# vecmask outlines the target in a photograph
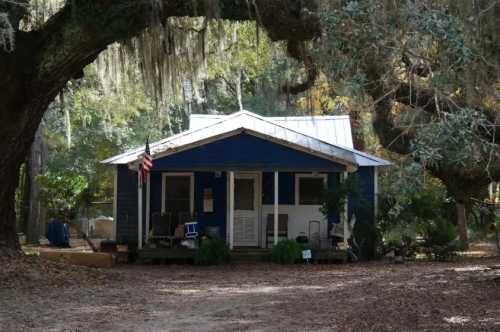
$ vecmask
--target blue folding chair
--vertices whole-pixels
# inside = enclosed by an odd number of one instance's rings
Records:
[[[192,239],[194,239],[198,237],[198,223],[196,222],[187,222],[184,224],[185,228],[185,238]]]

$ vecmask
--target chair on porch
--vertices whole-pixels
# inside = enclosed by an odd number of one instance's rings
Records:
[[[278,214],[278,241],[280,240],[287,239],[288,237],[288,214]],[[271,239],[271,243],[273,242],[274,236],[274,214],[269,214],[267,215],[266,238],[266,248],[268,248],[269,244],[269,238]]]
[[[168,245],[172,247],[172,242],[174,238],[174,232],[173,234],[174,226],[172,223],[172,213],[167,213],[161,214],[158,212],[152,213],[152,222],[151,239],[155,241],[167,241]]]

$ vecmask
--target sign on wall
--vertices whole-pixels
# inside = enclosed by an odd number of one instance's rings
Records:
[[[205,188],[203,192],[203,212],[208,213],[210,213],[214,211],[213,193],[212,188]]]

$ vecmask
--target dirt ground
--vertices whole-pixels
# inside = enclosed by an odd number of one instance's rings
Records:
[[[227,331],[238,330],[261,331],[281,330],[350,331],[500,331],[500,258],[462,258],[460,262],[448,263],[417,262],[400,265],[384,262],[361,264],[277,266],[270,264],[246,265],[232,265],[219,267],[122,265],[109,270],[94,269],[44,261],[34,256],[0,260],[0,331]]]

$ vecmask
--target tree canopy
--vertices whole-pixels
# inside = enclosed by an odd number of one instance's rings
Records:
[[[208,112],[217,109],[222,112],[249,107],[258,108],[263,114],[289,112],[288,106],[320,113],[349,112],[354,126],[356,147],[363,147],[367,140],[375,151],[378,142],[388,150],[420,163],[429,172],[440,179],[461,210],[470,204],[472,198],[483,198],[487,184],[500,178],[499,135],[496,131],[500,120],[498,94],[500,66],[498,21],[500,5],[498,0],[472,1],[431,0],[397,2],[389,0],[340,1],[288,0],[120,0],[114,1],[80,0],[0,0],[0,139],[6,143],[1,149],[0,176],[9,180],[0,191],[0,199],[8,203],[0,207],[0,246],[16,247],[14,198],[20,166],[26,158],[38,127],[44,116],[54,140],[53,148],[62,152],[48,162],[56,165],[80,158],[94,161],[122,144],[126,135],[129,144],[145,139],[139,134],[147,129],[154,137],[180,131],[187,113],[194,110]],[[98,169],[99,165],[79,160],[67,174],[89,177],[90,169]],[[127,128],[125,124],[146,118],[156,126]],[[76,145],[95,147],[78,153],[70,148]],[[47,185],[55,183],[57,175],[45,177]],[[62,132],[67,137],[64,142],[56,142]],[[72,136],[71,123],[79,128]]]

